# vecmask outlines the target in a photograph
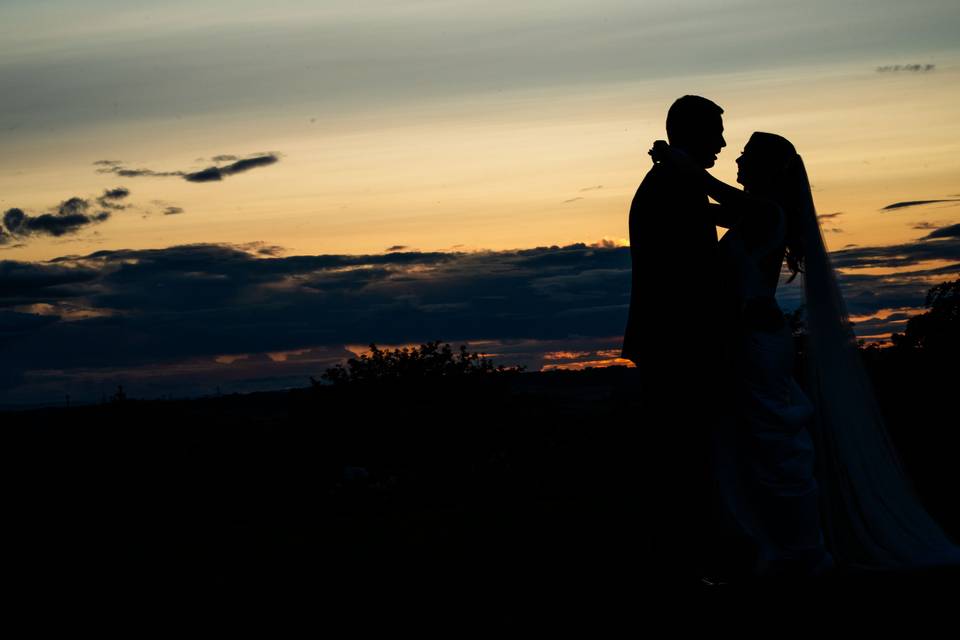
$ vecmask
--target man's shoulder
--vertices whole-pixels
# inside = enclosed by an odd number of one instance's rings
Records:
[[[648,171],[641,182],[638,188],[638,192],[642,190],[646,191],[664,188],[671,183],[675,181],[675,178],[670,170],[659,164],[654,164]]]
[[[663,193],[667,192],[667,177],[658,165],[654,165],[646,174],[636,190],[633,201],[634,206],[642,202],[657,199]]]
[[[664,203],[678,203],[689,200],[706,198],[701,186],[690,180],[686,180],[676,171],[658,164],[653,166],[647,173],[638,187],[632,205],[637,206],[646,204],[653,205]]]

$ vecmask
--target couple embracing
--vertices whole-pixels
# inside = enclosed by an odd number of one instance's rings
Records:
[[[902,569],[959,562],[960,553],[914,497],[885,431],[822,239],[804,163],[791,142],[776,134],[754,132],[737,161],[740,190],[708,174],[724,146],[722,108],[704,97],[688,95],[674,101],[665,120],[669,144],[657,140],[650,152],[654,163],[636,192],[629,218],[632,271],[631,301],[622,355],[638,366],[642,415],[630,428],[642,432],[637,436],[652,571],[685,585],[703,575],[800,578],[841,570]],[[795,371],[795,336],[774,298],[783,272],[783,287],[802,274],[806,336],[802,371]],[[718,242],[716,226],[728,229]]]

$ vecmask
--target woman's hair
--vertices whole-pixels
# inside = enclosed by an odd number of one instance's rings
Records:
[[[816,221],[816,213],[805,167],[801,156],[795,153],[790,159],[777,189],[786,215],[786,244],[785,257],[791,275],[787,282],[792,282],[799,273],[805,272],[805,264],[806,252],[803,229],[804,217],[809,216]]]
[[[785,258],[792,275],[787,282],[792,282],[804,269],[804,251],[800,224],[801,208],[807,206],[809,197],[806,175],[802,160],[791,142],[779,135],[756,131],[751,137],[748,143],[751,155],[756,154],[767,174],[767,178],[771,181],[771,191],[786,215],[786,243]]]

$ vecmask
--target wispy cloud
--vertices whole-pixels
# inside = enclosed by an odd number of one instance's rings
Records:
[[[127,208],[127,205],[122,204],[118,201],[124,200],[130,196],[130,190],[124,187],[117,187],[117,188],[105,190],[103,194],[97,198],[97,202],[101,207],[110,209],[119,210]]]
[[[268,166],[278,162],[279,157],[273,154],[266,154],[238,160],[224,166],[212,166],[197,172],[187,173],[183,176],[185,180],[192,182],[202,182],[221,181],[224,177],[248,171],[258,167]]]
[[[234,160],[224,165],[215,165],[194,171],[177,170],[171,171],[160,171],[144,168],[127,168],[121,161],[109,160],[101,160],[94,162],[98,173],[111,174],[129,178],[138,177],[179,177],[187,181],[196,183],[213,182],[221,181],[226,177],[249,171],[256,168],[268,166],[277,163],[281,157],[277,154],[273,153],[261,153],[237,160],[235,156],[220,155],[213,158],[215,162]]]
[[[876,69],[877,72],[885,73],[894,72],[921,72],[921,73],[934,71],[937,68],[935,64],[928,63],[922,64],[915,63],[911,64],[899,64],[878,66]]]
[[[884,211],[894,210],[930,204],[949,202],[955,202],[960,201],[959,199],[950,198],[952,199],[942,199],[920,200],[896,202],[888,205],[881,209]]]
[[[960,262],[960,243],[950,240],[933,242],[926,240],[880,247],[859,247],[838,251],[831,254],[831,258],[835,267],[843,269],[884,268],[904,269],[932,261],[951,261]]]

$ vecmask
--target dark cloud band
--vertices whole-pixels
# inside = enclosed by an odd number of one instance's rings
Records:
[[[221,354],[247,354],[263,376],[281,375],[265,354],[310,349],[340,354],[345,344],[405,344],[437,339],[467,342],[481,340],[557,345],[589,342],[594,347],[623,334],[630,295],[630,248],[601,244],[468,253],[398,251],[372,255],[326,255],[282,256],[271,248],[200,244],[153,250],[99,251],[82,257],[70,256],[43,263],[0,262],[0,310],[14,311],[41,303],[58,319],[35,323],[11,315],[15,327],[0,343],[0,377],[12,381],[9,394],[47,393],[50,388],[35,381],[55,372],[61,386],[89,379],[98,371],[149,371],[155,378],[168,369],[171,377],[187,363],[213,363]],[[877,311],[921,306],[931,281],[960,272],[960,240],[952,236],[886,247],[856,247],[833,253],[850,314],[875,318],[863,326],[874,335],[897,325],[877,317]],[[784,310],[799,307],[803,290],[799,282],[781,287],[779,297]],[[894,275],[869,275],[862,267],[893,266],[904,272]],[[87,317],[68,319],[66,308],[83,310]],[[651,304],[651,313],[670,313]]]

